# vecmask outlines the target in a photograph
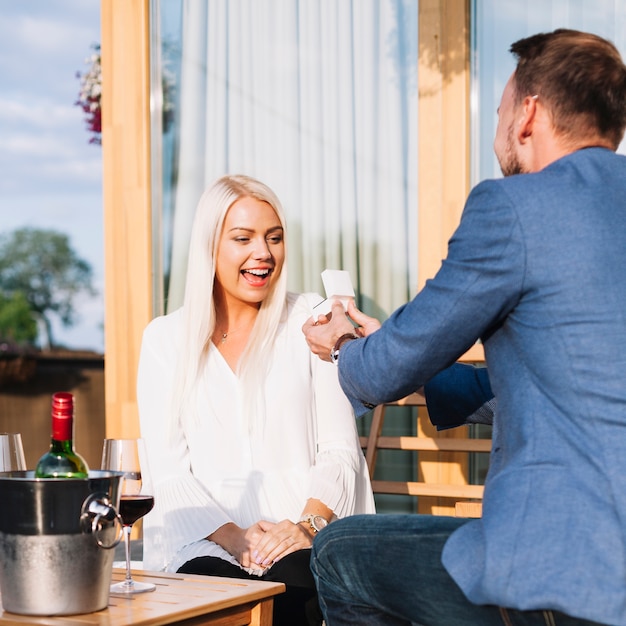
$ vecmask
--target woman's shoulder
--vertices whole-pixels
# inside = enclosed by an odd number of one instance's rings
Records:
[[[168,314],[159,316],[151,320],[146,327],[143,334],[145,340],[157,340],[162,337],[165,338],[169,337],[170,341],[173,335],[177,334],[179,328],[182,322],[182,308],[180,308]]]

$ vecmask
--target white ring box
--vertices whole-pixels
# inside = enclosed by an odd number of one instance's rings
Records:
[[[347,310],[348,302],[355,299],[355,294],[351,279],[348,271],[326,269],[321,274],[327,298],[312,308],[314,316],[330,313],[333,301],[340,300],[344,306],[344,310]]]

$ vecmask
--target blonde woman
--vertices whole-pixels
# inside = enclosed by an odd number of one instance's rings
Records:
[[[280,201],[266,185],[247,176],[225,176],[214,183],[200,199],[192,231],[183,308],[152,321],[144,332],[138,375],[138,397],[142,436],[146,439],[155,486],[155,509],[144,519],[144,561],[149,569],[282,581],[288,591],[275,599],[274,624],[321,624],[321,618],[309,562],[312,538],[336,518],[374,511],[373,495],[355,426],[354,414],[339,385],[335,366],[312,356],[300,329],[321,297],[315,294],[295,295],[286,291],[286,265],[285,222]]]

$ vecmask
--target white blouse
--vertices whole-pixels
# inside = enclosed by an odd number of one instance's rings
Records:
[[[229,521],[245,528],[262,519],[277,522],[287,518],[297,523],[308,498],[320,499],[339,518],[358,513],[375,513],[374,501],[364,456],[360,447],[353,412],[338,382],[336,367],[311,354],[300,327],[311,315],[311,305],[323,299],[315,294],[288,295],[288,320],[281,325],[268,360],[269,366],[264,392],[264,405],[252,421],[247,418],[242,399],[247,392],[213,344],[201,380],[205,393],[199,394],[196,419],[183,419],[183,425],[172,434],[169,412],[174,373],[179,352],[182,310],[154,319],[144,331],[138,373],[137,392],[142,436],[146,441],[156,507],[144,519],[144,565],[147,569],[175,571],[188,560],[200,556],[218,556],[239,566],[235,558],[206,537]]]

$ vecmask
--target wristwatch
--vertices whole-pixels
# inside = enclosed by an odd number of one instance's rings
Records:
[[[307,522],[314,534],[320,531],[327,526],[329,522],[325,518],[320,515],[313,514],[309,514],[301,518],[298,523]]]
[[[346,333],[338,338],[336,342],[330,352],[330,359],[333,363],[337,364],[341,346],[349,340],[358,339],[357,335],[353,333]]]

